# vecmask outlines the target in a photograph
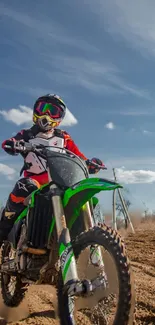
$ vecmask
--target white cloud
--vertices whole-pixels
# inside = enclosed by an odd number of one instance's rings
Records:
[[[152,165],[154,168],[155,163],[155,160],[153,155],[151,156],[133,156],[135,157],[130,156],[124,157],[126,156],[121,156],[113,155],[113,154],[105,162],[108,167],[109,165],[108,169],[113,168],[120,168],[120,166],[125,166],[126,170],[135,169],[137,170],[142,169],[148,170],[152,169]],[[100,153],[101,152],[98,152],[98,156]]]
[[[66,30],[65,26],[61,25],[54,21],[54,19],[51,20],[50,13],[49,15],[39,11],[37,13],[36,18],[28,8],[26,13],[25,9],[20,11],[12,9],[11,6],[7,6],[3,4],[0,4],[0,11],[1,15],[5,16],[11,22],[12,20],[19,24],[19,28],[21,27],[25,27],[25,32],[28,33],[27,37],[23,37],[17,34],[16,37],[19,38],[21,43],[27,45],[31,50],[37,45],[40,49],[40,55],[44,47],[42,47],[42,42],[40,42],[40,39],[43,39],[44,43],[47,42],[45,48],[50,46],[50,43],[55,42],[55,44],[64,44],[68,46],[74,47],[81,50],[86,51],[98,52],[97,48],[83,39],[77,38],[75,39],[74,35],[70,35],[70,31]]]
[[[20,104],[18,109],[14,108],[13,108],[8,111],[3,111],[5,110],[0,111],[0,113],[4,118],[6,120],[15,123],[16,125],[29,124],[31,123],[32,119],[32,109],[28,107],[21,105]]]
[[[112,34],[121,36],[135,48],[145,53],[149,53],[155,56],[155,22],[154,18],[155,8],[155,0],[132,0],[128,1],[120,0],[108,0],[104,1],[98,0],[95,2],[91,1],[91,7],[92,11],[100,15],[100,19],[104,22],[104,27],[108,32]]]
[[[116,127],[115,126],[113,122],[109,122],[104,126],[108,129],[112,130]]]
[[[7,177],[9,180],[13,180],[15,177],[16,173],[15,169],[12,168],[7,165],[0,163],[0,173]]]
[[[121,115],[128,116],[154,116],[155,114],[155,112],[153,111],[149,111],[147,107],[143,112],[141,109],[137,110],[139,109],[135,110],[131,110],[127,109],[127,110],[117,112]]]
[[[32,124],[32,118],[33,110],[27,106],[19,105],[19,108],[13,108],[8,111],[1,110],[0,113],[4,118],[7,121],[9,121],[19,126],[19,125],[26,124],[28,125]],[[72,126],[78,123],[77,119],[74,116],[69,110],[67,107],[66,114],[66,115],[61,125],[66,126]]]
[[[117,168],[116,170],[116,174],[118,181],[126,184],[151,183],[155,182],[155,171],[147,170],[127,170],[123,167],[121,168]]]
[[[143,133],[146,135],[151,135],[153,133],[147,130],[143,130]]]
[[[67,107],[66,114],[63,121],[62,120],[61,126],[72,126],[78,123],[77,119],[75,117],[70,111]]]
[[[134,85],[130,84],[123,79],[121,71],[114,65],[102,59],[101,62],[94,60],[89,60],[82,57],[75,57],[56,55],[58,56],[51,55],[46,61],[54,70],[51,75],[47,70],[46,75],[52,80],[54,79],[61,83],[71,85],[77,85],[94,92],[102,94],[105,93],[110,93],[126,94],[126,93],[142,98],[150,99],[150,96],[147,90],[140,89]]]
[[[82,58],[76,57],[67,57],[63,54],[61,58],[57,53],[65,52],[60,50],[60,45],[64,45],[74,47],[84,51],[89,52],[89,57],[97,51],[99,51],[94,45],[90,44],[87,40],[75,38],[71,30],[67,30],[65,26],[59,24],[53,20],[51,21],[50,16],[44,14],[44,12],[38,13],[37,18],[34,17],[29,9],[17,11],[12,8],[3,4],[0,4],[0,11],[2,16],[5,16],[6,22],[8,18],[9,23],[15,22],[24,32],[14,34],[13,40],[7,39],[3,42],[11,41],[15,44],[23,45],[29,48],[31,52],[38,53],[41,60],[44,64],[48,63],[48,67],[44,73],[39,65],[36,72],[47,77],[54,82],[68,86],[73,85],[78,85],[92,92],[103,94],[103,92],[107,94],[130,94],[137,97],[150,98],[148,92],[144,89],[139,89],[136,85],[128,83],[123,77],[121,72],[112,64],[105,61],[103,56],[101,62],[85,59],[86,55],[82,55]],[[97,8],[107,6],[107,12],[109,9],[109,0],[107,5],[105,1],[98,0],[92,2],[93,8]],[[7,83],[7,88],[16,89],[21,92],[27,92],[26,86],[21,88],[17,81],[12,85]],[[18,68],[25,69],[29,66],[28,62],[26,68],[22,65],[18,64]],[[42,48],[42,38],[45,46]],[[6,86],[2,83],[1,87],[5,88]],[[87,4],[91,6],[91,1]],[[32,72],[32,66],[29,71]],[[10,62],[12,66],[14,63]],[[50,71],[52,68],[52,74]],[[37,63],[35,62],[35,67]],[[31,83],[33,82],[33,77]]]

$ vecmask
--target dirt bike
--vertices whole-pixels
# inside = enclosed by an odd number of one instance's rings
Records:
[[[84,309],[84,302],[87,298],[92,302],[92,297],[95,297],[97,290],[100,290],[100,294],[107,290],[108,286],[108,274],[106,274],[104,267],[104,260],[102,257],[102,248],[109,253],[113,260],[118,278],[118,285],[119,290],[117,307],[115,312],[113,312],[113,319],[112,324],[122,325],[128,324],[133,317],[134,291],[130,270],[130,266],[122,240],[118,234],[104,224],[95,225],[93,214],[93,207],[92,198],[101,191],[107,191],[122,187],[122,186],[110,180],[95,177],[89,178],[88,168],[85,162],[74,154],[69,151],[64,149],[56,150],[55,147],[46,147],[27,143],[18,146],[18,152],[33,152],[41,161],[46,160],[49,182],[33,192],[30,196],[25,199],[25,207],[15,222],[14,226],[7,239],[2,246],[1,275],[1,288],[3,300],[7,306],[14,307],[19,305],[23,298],[29,284],[43,284],[48,283],[56,286],[58,298],[58,312],[61,325],[72,325],[79,324],[80,311],[75,310],[76,301],[81,297],[82,301],[82,314],[83,324],[86,317],[88,321],[87,324],[110,324],[102,320],[98,321],[96,317],[103,318],[100,316],[94,316],[96,320],[92,320],[92,315],[88,311],[88,306]],[[96,276],[91,279],[87,277],[79,278],[78,269],[78,261],[82,253],[86,248],[88,259],[88,264],[95,268],[99,268]],[[106,303],[105,299],[98,298],[97,303],[101,305],[101,310],[104,310]]]

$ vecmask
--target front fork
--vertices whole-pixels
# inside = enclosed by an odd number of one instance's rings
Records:
[[[90,282],[92,281],[87,280],[80,282],[78,276],[77,271],[76,262],[72,246],[71,241],[69,230],[68,230],[65,217],[61,199],[61,194],[58,187],[54,183],[50,187],[52,194],[51,200],[52,200],[53,211],[56,223],[57,234],[59,249],[59,254],[62,276],[64,284],[64,290],[67,290],[68,294],[73,295],[80,295],[84,293],[93,291],[98,284]],[[93,264],[101,267],[103,263],[100,247],[97,246],[93,252],[92,251],[93,245],[90,250],[90,259]],[[91,212],[89,209],[89,203],[88,206],[88,217],[87,219],[89,227],[94,225],[92,223]],[[102,280],[104,285],[103,279],[101,279],[100,284],[101,284]]]
[[[52,198],[53,213],[55,218],[56,224],[57,235],[58,239],[59,251],[60,262],[62,274],[64,285],[68,285],[79,281],[77,273],[76,262],[73,250],[72,248],[70,234],[66,224],[66,221],[62,204],[61,195],[61,193],[59,193],[59,188],[54,184],[50,185],[50,189],[52,193]]]
[[[101,249],[99,246],[95,245],[91,245],[90,250],[90,261],[94,266],[98,266],[102,273],[104,270],[104,262],[102,256]],[[93,207],[91,203],[88,202],[83,206],[82,211],[83,209],[83,214],[85,226],[85,228],[87,231],[90,227],[94,227],[95,225],[95,219],[94,214]]]

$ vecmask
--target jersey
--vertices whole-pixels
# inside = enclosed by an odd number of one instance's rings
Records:
[[[36,144],[40,144],[49,146],[53,146],[61,148],[65,148],[69,150],[81,158],[85,160],[87,160],[87,159],[83,153],[82,153],[74,142],[71,137],[66,131],[58,129],[54,129],[50,131],[46,132],[42,132],[38,126],[39,125],[34,125],[29,129],[25,129],[17,133],[14,137],[9,139],[9,140],[18,141],[23,140],[24,142],[28,142]],[[31,153],[26,154],[22,154],[23,157],[26,162],[31,163],[31,167],[28,169],[24,171],[24,177],[29,177],[36,180],[40,184],[42,185],[47,183],[48,181],[48,176],[46,168],[46,162],[42,160],[40,165],[40,159],[38,160],[37,156],[33,153],[29,152]],[[4,147],[7,140],[6,140],[2,143],[2,147],[7,153],[7,149]]]

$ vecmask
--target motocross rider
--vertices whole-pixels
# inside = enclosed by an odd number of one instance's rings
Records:
[[[61,130],[57,128],[62,121],[65,115],[66,111],[66,106],[62,99],[56,95],[48,94],[38,98],[34,104],[33,113],[33,119],[34,125],[29,129],[25,129],[21,131],[15,136],[7,140],[2,143],[2,147],[8,154],[12,155],[16,155],[19,153],[16,147],[16,141],[27,142],[38,137],[36,135],[41,134],[42,136],[51,137],[56,136],[64,139],[64,147],[74,153],[78,156],[87,161],[87,159],[84,154],[80,151],[74,142],[69,134],[65,131]],[[9,196],[5,207],[2,213],[0,223],[0,248],[3,241],[6,240],[9,233],[10,232],[17,217],[21,212],[24,208],[24,202],[25,198],[42,185],[48,182],[48,178],[47,171],[43,171],[41,174],[37,174],[25,170],[24,173],[24,178],[20,178],[15,185],[12,191]],[[98,167],[89,165],[89,172],[90,174],[98,172],[101,169]],[[92,162],[95,162],[99,165],[104,166],[101,160],[93,157]],[[32,161],[32,166],[33,164],[35,168],[35,161]],[[9,146],[8,148],[4,146]]]

